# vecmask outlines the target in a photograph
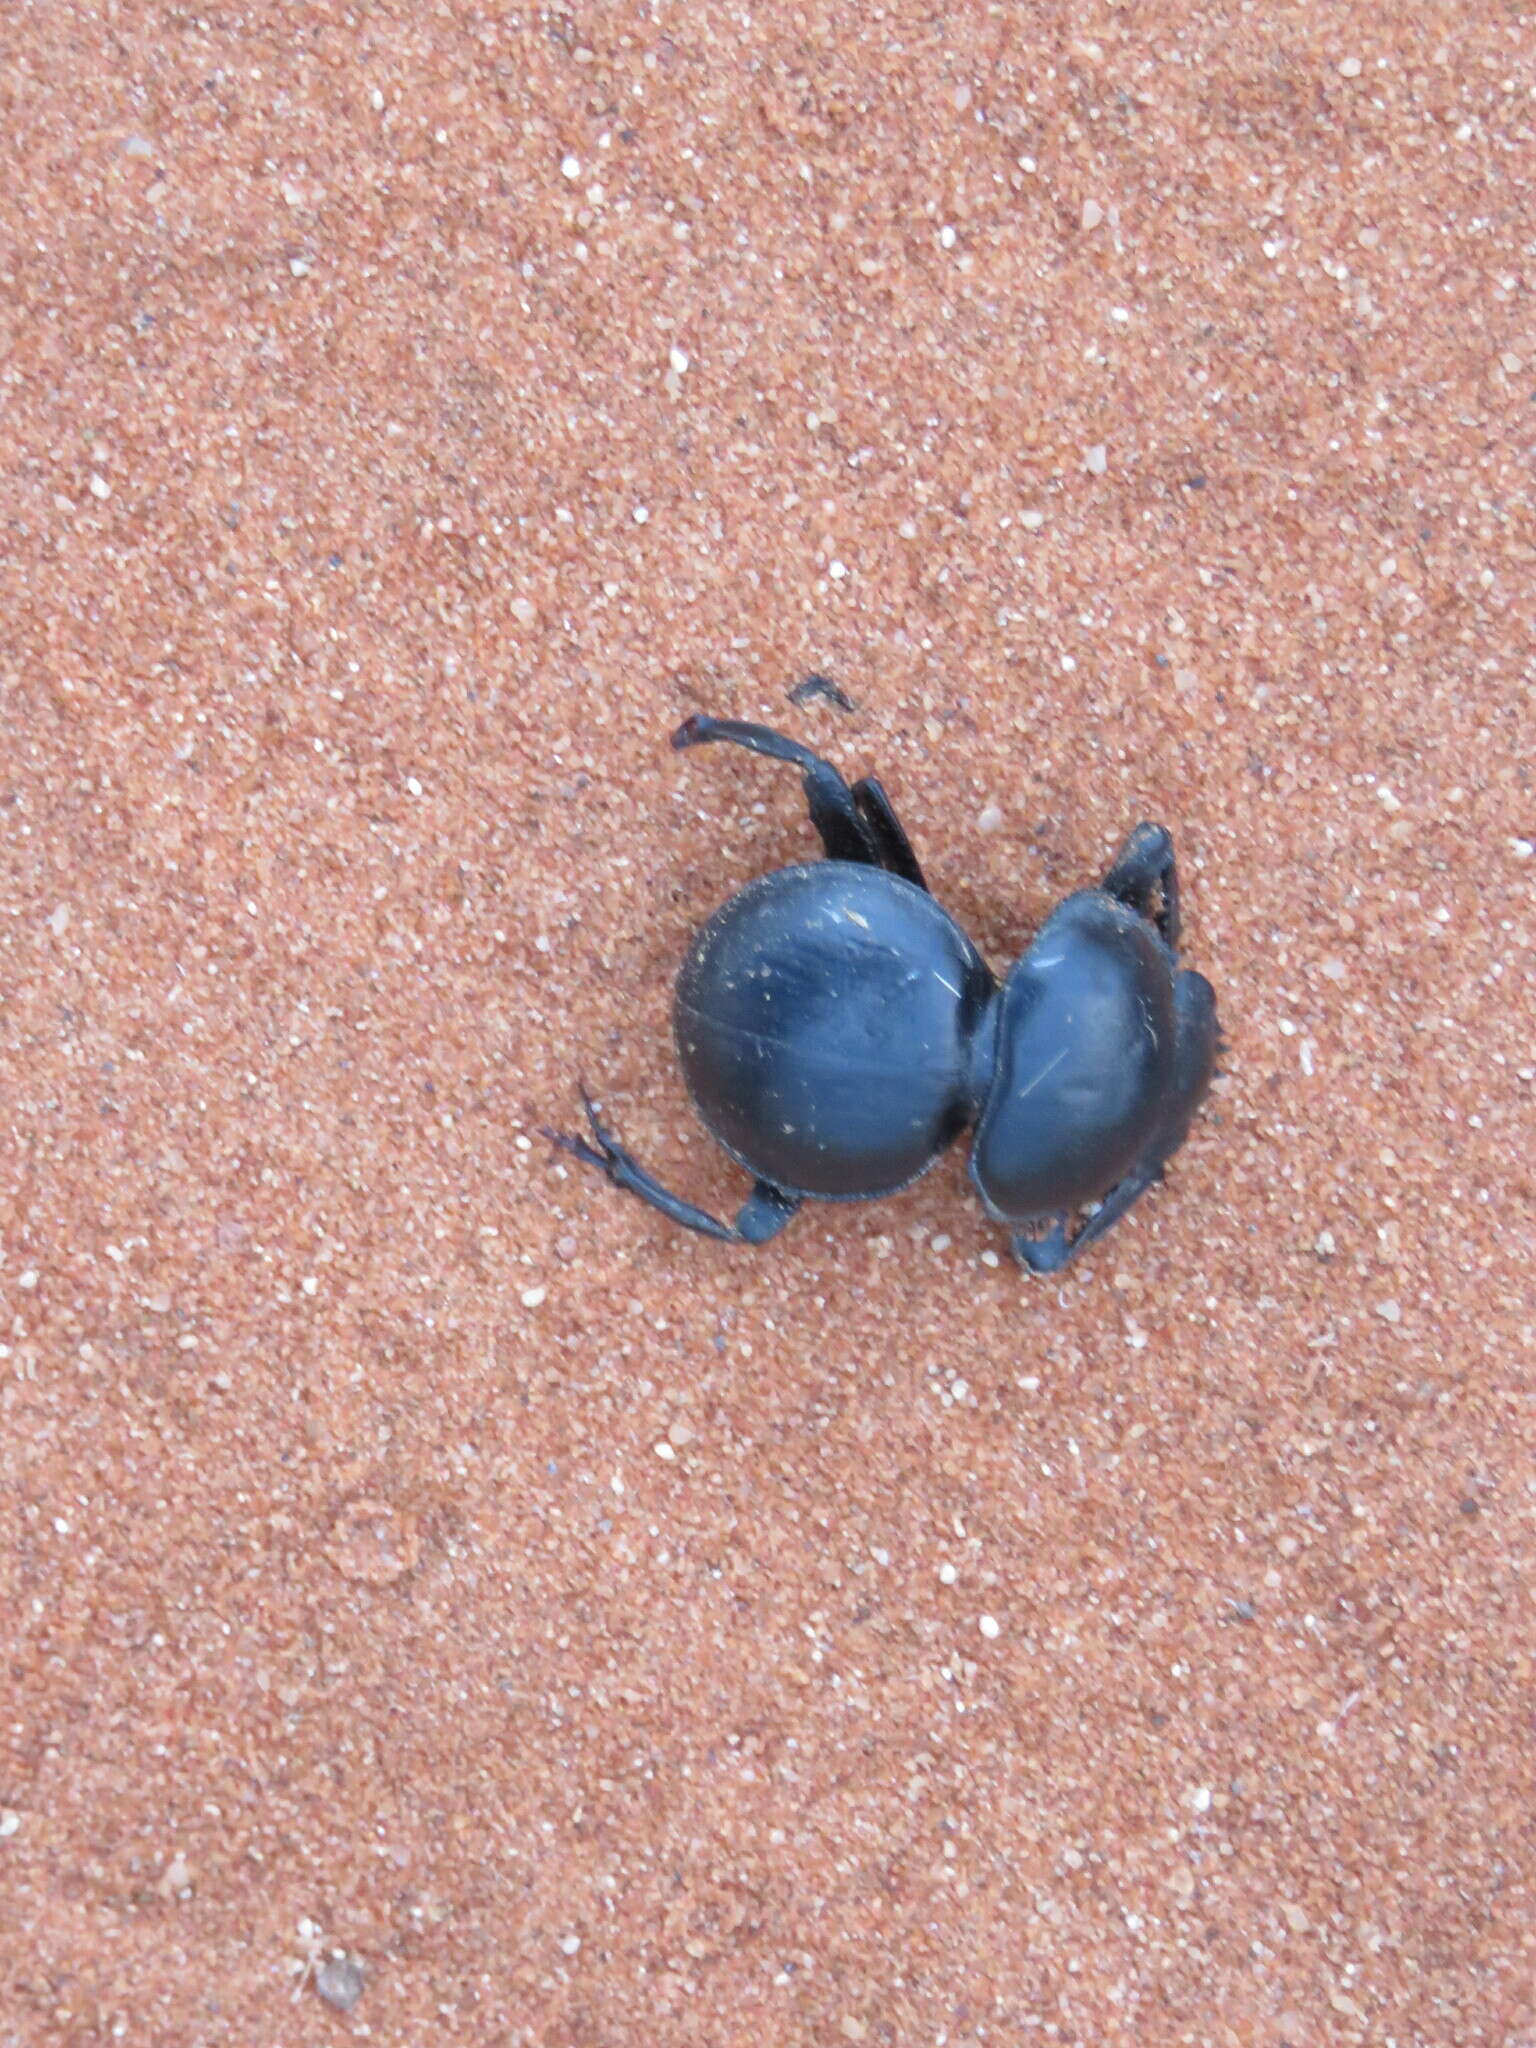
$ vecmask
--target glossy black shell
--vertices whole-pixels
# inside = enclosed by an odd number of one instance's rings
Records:
[[[871,1198],[899,1189],[929,1166],[978,1112],[978,1047],[996,990],[992,974],[954,920],[927,893],[882,869],[825,859],[769,873],[729,900],[698,933],[678,978],[673,1011],[678,1054],[691,1095],[710,1132],[747,1171],[787,1192],[832,1200]]]
[[[1071,895],[1053,912],[1005,983],[998,1000],[995,1070],[971,1153],[971,1177],[991,1213],[1002,1220],[1025,1221],[1093,1200],[1133,1168],[1155,1138],[1176,1083],[1175,961],[1152,924],[1099,889]]]

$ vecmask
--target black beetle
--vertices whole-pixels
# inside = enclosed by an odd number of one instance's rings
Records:
[[[778,1233],[806,1200],[851,1201],[885,1197],[921,1175],[967,1126],[975,1125],[969,1172],[990,1216],[1014,1228],[1013,1251],[1036,1272],[1056,1272],[1127,1212],[1183,1142],[1212,1075],[1219,1039],[1214,990],[1200,974],[1178,969],[1179,903],[1173,840],[1164,827],[1142,823],[1131,832],[1101,884],[1063,899],[1001,986],[958,925],[935,901],[884,789],[871,777],[849,788],[835,767],[767,726],[694,715],[672,736],[675,749],[723,740],[798,766],[826,859],[770,872],[733,896],[698,933],[676,983],[673,1029],[688,1088],[708,1130],[757,1183],[731,1226],[667,1191],[609,1134],[582,1088],[592,1140],[547,1132],[558,1145],[682,1225],[719,1239],[760,1245]]]

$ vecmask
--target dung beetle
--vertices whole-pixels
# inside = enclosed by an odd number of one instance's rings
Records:
[[[731,1225],[664,1189],[605,1128],[583,1086],[590,1139],[546,1132],[557,1145],[681,1225],[717,1239],[757,1245],[777,1235],[806,1200],[863,1201],[889,1195],[921,1175],[967,1126],[975,1126],[968,1171],[990,1217],[1010,1228],[1014,1254],[1037,1274],[1060,1271],[1154,1185],[1185,1138],[1213,1073],[1219,1038],[1214,989],[1200,974],[1178,968],[1179,898],[1173,841],[1166,828],[1143,822],[1130,833],[1100,885],[1066,896],[1000,985],[956,922],[936,903],[884,789],[871,777],[849,786],[833,766],[790,738],[755,723],[693,715],[672,736],[675,749],[726,741],[797,767],[826,858],[769,872],[729,899],[698,932],[676,982],[673,1031],[690,1095],[710,1133],[756,1182]]]

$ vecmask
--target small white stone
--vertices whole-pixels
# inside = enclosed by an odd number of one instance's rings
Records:
[[[302,256],[296,256],[289,259],[289,267],[291,274],[294,278],[302,278],[310,274],[312,267],[310,260]]]
[[[1212,1804],[1213,1795],[1209,1787],[1201,1785],[1191,1788],[1188,1795],[1188,1802],[1194,1812],[1201,1814],[1208,1812]]]
[[[989,1248],[982,1251],[980,1255],[980,1260],[983,1265],[994,1269],[998,1267],[1000,1263],[999,1254],[994,1250]]]
[[[562,175],[569,181],[576,181],[581,176],[581,165],[579,160],[576,156],[568,154],[564,157],[560,166]]]
[[[420,797],[423,793],[423,786],[416,776],[406,776],[405,781],[405,786],[408,793],[414,797]]]
[[[383,92],[378,86],[370,88],[369,97],[370,105],[375,112],[383,112],[385,105],[385,97]]]
[[[829,573],[833,580],[840,581],[847,577],[848,571],[846,565],[839,559],[834,559],[829,565]]]
[[[939,229],[939,239],[941,247],[947,250],[954,248],[957,238],[955,227],[946,224]]]
[[[935,1253],[942,1253],[950,1248],[952,1241],[951,1236],[947,1233],[939,1232],[930,1241],[930,1249]]]
[[[1092,231],[1102,223],[1104,218],[1104,210],[1097,200],[1090,198],[1084,201],[1081,210],[1081,226],[1086,231]]]
[[[536,607],[530,599],[520,596],[512,600],[509,607],[515,619],[522,625],[527,626],[533,624],[537,615]]]
[[[306,1296],[313,1296],[318,1292],[319,1282],[315,1275],[305,1275],[301,1281],[301,1289]]]
[[[1522,861],[1531,859],[1536,846],[1531,840],[1518,837],[1509,840],[1510,850],[1514,858]]]
[[[946,1561],[938,1568],[938,1576],[942,1584],[950,1586],[956,1583],[958,1576],[957,1568],[951,1563]]]
[[[111,494],[111,485],[105,478],[98,473],[93,473],[89,480],[89,489],[92,496],[103,501],[109,498]]]
[[[534,1309],[542,1305],[547,1297],[547,1289],[543,1286],[531,1286],[523,1290],[520,1297],[523,1307],[530,1309]]]
[[[1357,57],[1351,56],[1343,59],[1338,66],[1339,75],[1347,79],[1352,79],[1360,76],[1363,68],[1362,61]]]
[[[1399,1325],[1402,1320],[1402,1310],[1396,1299],[1387,1299],[1375,1305],[1375,1313],[1391,1325]]]
[[[676,375],[681,376],[687,372],[690,366],[690,359],[684,350],[674,345],[669,349],[669,364],[671,369]]]
[[[559,1944],[563,1954],[569,1957],[577,1954],[581,1947],[581,1938],[574,1934],[569,1934],[562,1937]]]
[[[1500,362],[1505,372],[1511,376],[1518,376],[1522,371],[1524,366],[1522,358],[1511,350],[1501,354]]]
[[[15,1835],[21,1827],[21,1815],[13,1809],[3,1807],[0,1811],[0,1839],[6,1839]]]
[[[643,505],[636,505],[632,511],[632,517],[635,524],[642,525],[647,523],[650,516],[649,509]]]
[[[658,1440],[654,1446],[654,1451],[657,1456],[665,1461],[675,1461],[676,1453],[674,1446],[666,1440]]]
[[[994,803],[989,803],[978,816],[977,828],[981,833],[991,834],[1000,831],[1004,823],[1004,815],[1000,807]]]
[[[1085,465],[1090,474],[1100,476],[1106,473],[1108,464],[1107,449],[1106,444],[1100,443],[1091,445],[1085,452]]]
[[[1020,517],[1020,523],[1027,531],[1038,532],[1046,522],[1046,515],[1043,511],[1031,509],[1022,513]]]
[[[1000,1625],[996,1618],[988,1614],[983,1614],[978,1621],[981,1634],[989,1640],[996,1639],[1000,1634]]]
[[[25,1291],[32,1291],[36,1289],[39,1279],[38,1271],[34,1268],[27,1268],[18,1275],[18,1286]]]

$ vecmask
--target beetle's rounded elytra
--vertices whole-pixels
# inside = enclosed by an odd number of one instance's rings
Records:
[[[779,1232],[806,1200],[876,1200],[915,1179],[967,1128],[973,1129],[969,1175],[990,1217],[1009,1227],[1014,1253],[1035,1272],[1059,1271],[1154,1185],[1185,1138],[1212,1076],[1220,1035],[1210,982],[1178,965],[1179,903],[1173,840],[1162,826],[1137,825],[1101,883],[1065,898],[1000,984],[955,921],[935,901],[884,789],[870,777],[849,788],[831,764],[769,727],[696,715],[673,735],[674,748],[725,740],[797,766],[826,857],[761,876],[727,901],[697,933],[677,980],[673,1030],[693,1103],[713,1136],[754,1178],[754,1189],[730,1225],[665,1190],[609,1133],[583,1088],[590,1137],[549,1134],[565,1150],[684,1226],[720,1239],[759,1245]]]

